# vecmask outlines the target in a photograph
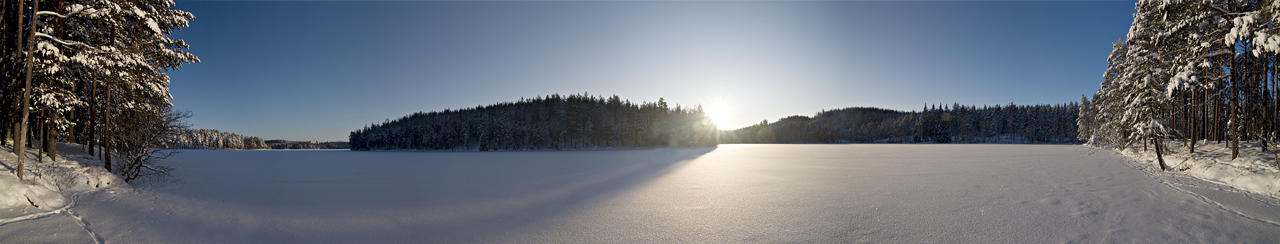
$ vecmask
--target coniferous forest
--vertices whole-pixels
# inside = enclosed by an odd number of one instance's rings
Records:
[[[275,140],[268,140],[264,143],[271,149],[350,149],[349,143],[342,141],[319,142],[305,141]]]
[[[258,137],[250,136],[244,136],[233,133],[207,129],[198,129],[194,130],[186,129],[173,134],[168,139],[162,148],[177,149],[271,149],[267,142]]]
[[[920,112],[905,112],[884,109],[859,107],[825,111],[813,116],[791,116],[772,123],[765,122],[731,131],[720,131],[703,113],[700,106],[669,108],[664,99],[651,103],[633,103],[614,96],[608,98],[577,94],[566,96],[555,95],[459,110],[419,113],[365,127],[350,134],[351,150],[481,150],[573,149],[601,147],[639,147],[662,146],[685,147],[709,146],[721,143],[919,143],[924,142],[947,143],[1078,143],[1076,126],[1078,104],[985,106],[980,108],[955,104],[950,107],[934,105],[926,107]]]
[[[705,116],[700,106],[694,107],[670,106],[661,98],[656,102],[635,103],[613,96],[608,98],[591,96],[585,93],[565,96],[555,94],[548,96],[464,109],[412,114],[401,118],[371,125],[349,134],[351,150],[389,150],[410,149],[433,150],[480,150],[574,149],[600,147],[640,147],[663,146],[680,147],[711,146],[716,144],[716,125]]]
[[[823,111],[812,117],[799,115],[783,118],[773,123],[762,122],[758,124],[726,132],[721,137],[723,143],[917,143],[925,142],[946,143],[1078,143],[1076,125],[1078,105],[1071,103],[1058,105],[1018,105],[973,107],[956,104],[949,106],[927,106],[920,112],[905,112],[876,108],[858,107]]]
[[[67,141],[85,144],[89,153],[103,155],[106,168],[131,180],[156,168],[147,166],[153,159],[167,155],[150,149],[160,147],[166,137],[182,128],[180,121],[190,114],[170,110],[169,77],[163,72],[177,70],[181,65],[200,61],[195,55],[187,52],[188,45],[182,40],[169,37],[172,32],[186,26],[195,17],[191,13],[176,9],[173,1],[163,0],[88,1],[78,0],[15,1],[4,0],[0,2],[0,109],[0,135],[14,140],[14,154],[22,155],[28,147],[49,158],[57,158],[55,141]],[[17,170],[21,179],[23,163],[18,163]],[[118,159],[113,167],[113,155]]]
[[[1165,166],[1162,155],[1168,152],[1166,141],[1177,140],[1187,147],[1179,150],[1194,152],[1198,140],[1225,142],[1232,150],[1232,159],[1238,155],[1241,141],[1260,141],[1264,152],[1280,141],[1280,81],[1280,36],[1278,6],[1268,1],[1138,1],[1132,25],[1127,35],[1114,43],[1100,89],[1089,99],[1083,98],[1080,114],[1080,138],[1094,145],[1154,148],[1162,170]]]

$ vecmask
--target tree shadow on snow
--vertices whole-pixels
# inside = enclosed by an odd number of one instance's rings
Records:
[[[161,197],[204,206],[188,209],[175,205],[173,214],[151,218],[173,218],[159,223],[175,221],[201,227],[211,233],[241,232],[255,241],[280,242],[318,241],[323,242],[389,242],[393,241],[430,242],[490,242],[498,234],[514,231],[611,197],[648,182],[674,170],[675,166],[713,152],[715,148],[652,148],[560,151],[440,152],[270,151],[188,151],[165,161],[179,170],[176,185],[149,189]],[[206,212],[230,212],[272,223],[269,231],[215,219],[201,219]],[[113,211],[129,212],[116,205]],[[200,238],[227,238],[222,236],[205,236]],[[321,225],[296,223],[326,223]]]

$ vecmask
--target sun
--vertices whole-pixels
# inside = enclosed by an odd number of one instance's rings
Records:
[[[704,107],[703,111],[705,115],[717,124],[721,124],[727,122],[729,118],[729,110],[727,106],[720,104],[715,104]]]

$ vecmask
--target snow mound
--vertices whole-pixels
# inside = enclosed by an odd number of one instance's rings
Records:
[[[44,209],[51,209],[58,208],[65,205],[66,201],[65,197],[59,193],[41,185],[32,185],[22,181],[17,181],[16,176],[11,180],[0,180],[0,207],[10,207],[28,205]]]
[[[1164,158],[1169,171],[1232,187],[1241,190],[1274,197],[1280,197],[1280,164],[1277,164],[1277,148],[1271,144],[1268,151],[1263,151],[1261,142],[1241,142],[1239,157],[1231,159],[1231,150],[1227,141],[1221,143],[1201,140],[1195,143],[1194,153],[1189,153],[1187,146],[1181,141],[1173,141],[1167,142],[1168,151]],[[1154,149],[1144,150],[1140,145],[1120,152],[1122,154],[1146,163],[1142,169],[1147,170],[1160,171],[1159,166],[1155,163],[1157,159]]]
[[[24,179],[20,180],[16,174],[18,157],[12,153],[12,146],[0,146],[0,164],[6,171],[0,173],[0,209],[34,208],[42,210],[55,210],[65,206],[71,202],[70,195],[122,184],[120,179],[103,168],[101,161],[81,151],[82,147],[78,144],[58,143],[58,155],[56,160],[51,159],[46,155],[42,162],[38,158],[37,152],[33,149],[26,150],[26,160],[24,166]],[[14,216],[0,216],[4,218]]]

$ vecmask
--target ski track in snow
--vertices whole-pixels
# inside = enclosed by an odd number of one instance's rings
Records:
[[[68,210],[63,213],[77,221],[75,222],[80,225],[93,239],[95,243],[100,244],[105,243],[102,237],[101,237],[89,227],[90,224],[86,221],[78,214],[72,211]]]
[[[84,192],[75,194],[71,197],[69,203],[60,208],[46,212],[37,213],[5,219],[0,219],[0,227],[10,224],[26,221],[41,219],[45,218],[68,211],[72,207],[76,204],[76,198]]]
[[[1219,187],[1214,190],[1221,190],[1237,194],[1266,205],[1270,208],[1275,209],[1280,209],[1280,205],[1275,204],[1256,197],[1251,193],[1246,191],[1240,190],[1228,185],[1192,178],[1188,176],[1184,176],[1165,174],[1160,174],[1147,170],[1143,170],[1141,164],[1132,160],[1125,160],[1128,165],[1143,173],[1146,176],[1158,181],[1162,184],[1180,192],[1196,197],[1205,203],[1213,205],[1222,211],[1234,214],[1243,218],[1268,224],[1276,227],[1280,227],[1280,222],[1251,215],[1244,213],[1222,203],[1205,196],[1186,189],[1183,187],[1191,187],[1204,188],[1199,185],[1183,183],[1179,178],[1190,180],[1204,182],[1200,184],[1212,184]],[[1169,177],[1174,178],[1178,183],[1164,178]]]
[[[6,219],[0,220],[0,227],[20,222],[38,220],[48,218],[59,214],[63,214],[71,218],[89,234],[94,239],[95,243],[101,244],[105,242],[100,236],[89,227],[89,223],[78,214],[71,210],[71,208],[75,207],[81,195],[100,191],[106,188],[101,188],[96,190],[81,192],[75,194],[71,196],[69,202],[64,206],[58,209],[46,212],[30,214]]]
[[[0,227],[11,224],[25,221],[36,220],[46,218],[63,212],[67,210],[72,204],[68,204],[68,205],[58,209],[51,211],[26,215],[12,218],[4,219],[0,220]]]

